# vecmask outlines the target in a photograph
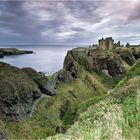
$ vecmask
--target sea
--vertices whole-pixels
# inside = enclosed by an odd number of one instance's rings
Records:
[[[72,49],[73,48],[82,47],[78,45],[64,45],[60,46],[55,45],[37,46],[29,46],[25,45],[27,46],[0,46],[0,48],[17,48],[23,50],[31,50],[35,52],[32,54],[15,55],[9,56],[5,56],[4,58],[0,58],[0,61],[10,64],[19,68],[30,67],[34,69],[39,72],[43,72],[47,75],[50,75],[58,71],[63,68],[63,65],[64,59],[67,53],[67,51]]]

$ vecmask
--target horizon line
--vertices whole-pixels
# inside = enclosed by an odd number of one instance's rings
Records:
[[[76,45],[81,46],[79,45],[83,46],[88,45],[90,44],[61,44],[57,45],[53,44],[42,44],[44,45],[40,44],[36,45],[32,44],[34,45],[28,44],[20,44],[16,45],[18,44],[13,45],[15,44],[10,45],[6,44],[0,44],[0,46],[64,46],[64,45],[68,46],[72,46]]]

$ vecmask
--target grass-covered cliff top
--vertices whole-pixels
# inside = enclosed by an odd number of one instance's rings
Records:
[[[46,140],[52,139],[53,140],[66,140],[64,139],[71,140],[75,140],[79,139],[86,140],[94,140],[98,139],[103,140],[135,140],[139,140],[140,134],[140,80],[140,60],[138,60],[134,66],[129,70],[125,78],[118,83],[118,84],[110,94],[99,98],[94,98],[86,101],[79,109],[79,110],[83,110],[83,106],[84,107],[84,111],[83,113],[81,112],[77,122],[74,123],[68,130],[65,134],[57,135],[53,137],[46,138]]]

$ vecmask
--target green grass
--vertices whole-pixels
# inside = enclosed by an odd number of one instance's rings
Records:
[[[80,115],[77,122],[73,125],[68,130],[65,134],[60,134],[53,137],[49,137],[45,139],[47,140],[51,139],[56,140],[66,140],[64,139],[71,140],[75,140],[79,139],[86,140],[94,140],[98,139],[103,140],[139,140],[140,138],[140,76],[139,71],[140,67],[140,62],[139,60],[128,73],[128,74],[125,79],[121,81],[111,94],[97,98],[90,99],[83,103],[79,110],[80,110]]]
[[[78,114],[78,109],[82,104],[85,101],[95,97],[101,96],[105,94],[105,89],[103,85],[99,80],[95,78],[95,74],[93,75],[87,71],[81,70],[81,72],[80,77],[76,79],[66,83],[61,83],[57,88],[57,95],[52,97],[45,97],[40,100],[37,105],[37,107],[32,117],[28,117],[23,120],[24,121],[18,122],[8,122],[6,126],[7,128],[8,134],[8,138],[11,139],[37,139],[46,138],[47,136],[54,135],[57,133],[62,133],[66,131],[70,126],[72,124],[76,121]]]
[[[89,107],[94,104],[100,101],[101,100],[103,100],[109,96],[109,94],[105,94],[105,95],[93,98],[90,99],[86,101],[82,104],[81,105],[78,110],[80,112],[78,113],[82,113],[85,112],[88,108]]]
[[[140,95],[139,97],[140,83],[140,77],[139,79],[140,71],[140,60],[130,70],[125,78],[115,87],[115,86],[120,79],[115,81],[110,77],[107,76],[103,73],[91,73],[85,70],[83,67],[79,66],[80,70],[80,75],[75,79],[69,82],[59,84],[57,88],[57,95],[53,97],[45,97],[40,100],[37,105],[32,117],[28,117],[20,122],[7,122],[6,127],[8,134],[8,139],[65,139],[81,139],[88,140],[99,139],[108,140],[128,138],[138,138],[139,136],[139,107]],[[114,88],[112,94],[106,94],[107,90]],[[102,53],[111,55],[113,54],[109,51]],[[57,132],[57,135],[53,137],[48,137],[56,134]],[[58,134],[59,133],[63,133],[66,132],[65,134]],[[133,126],[133,121],[136,126]]]
[[[129,79],[135,76],[136,76],[140,75],[140,60],[138,60],[131,69],[128,73],[127,75],[127,79]]]

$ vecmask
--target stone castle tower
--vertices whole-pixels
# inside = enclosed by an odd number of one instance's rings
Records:
[[[113,41],[112,37],[108,37],[108,38],[103,39],[105,38],[103,38],[99,40],[99,48],[101,49],[105,49],[103,50],[108,49],[112,49],[114,44],[114,39]]]

